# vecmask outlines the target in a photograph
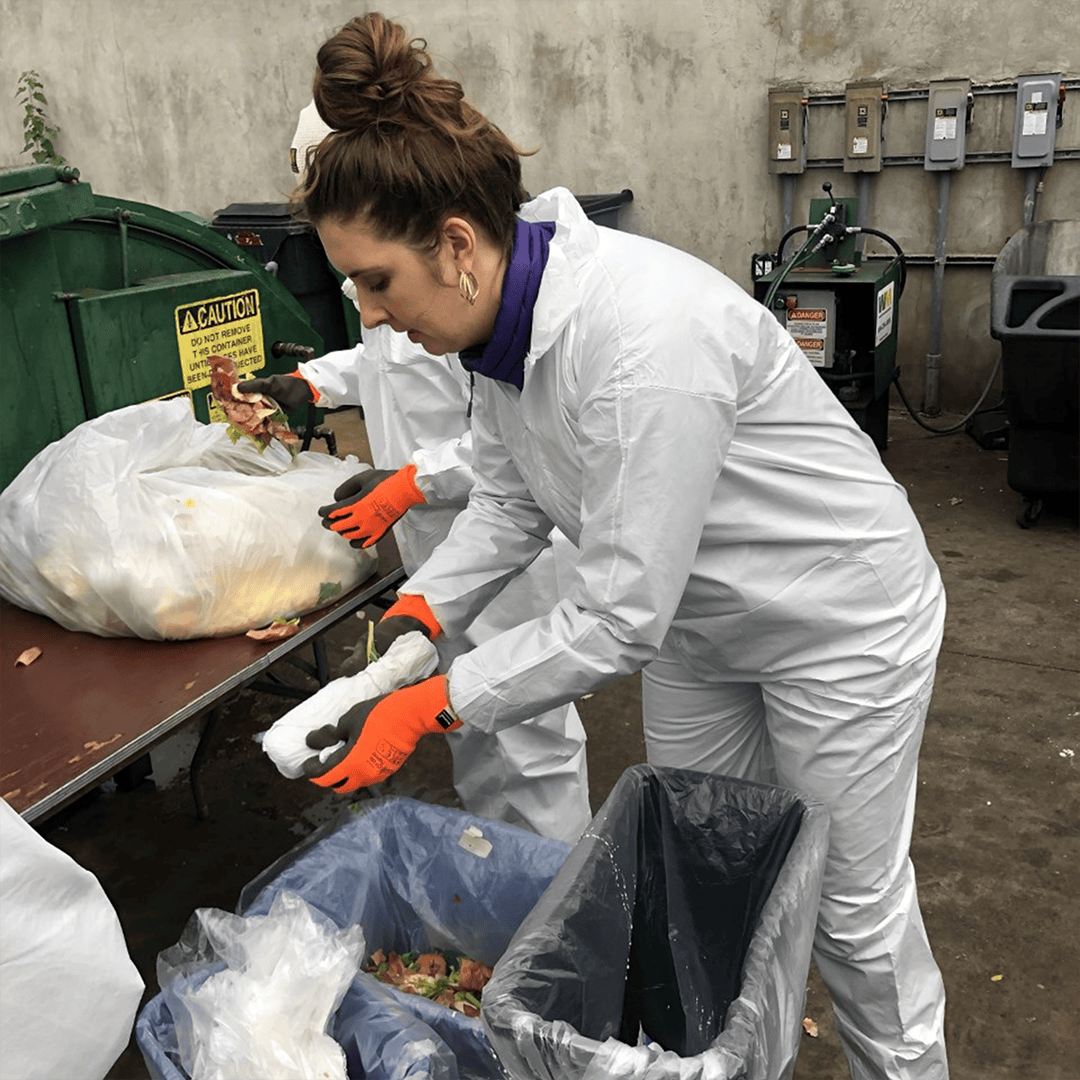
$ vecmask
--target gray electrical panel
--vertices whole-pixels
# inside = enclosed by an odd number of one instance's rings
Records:
[[[855,82],[847,85],[845,95],[845,130],[844,173],[879,172],[882,167],[883,114],[884,87],[881,82]]]
[[[930,171],[942,171],[960,169],[964,164],[967,126],[971,99],[971,84],[969,79],[933,81],[929,86],[929,101],[924,168]]]
[[[1020,76],[1017,81],[1017,93],[1012,158],[1012,168],[1047,166],[1053,164],[1056,134],[1057,105],[1061,82],[1060,74]]]
[[[802,173],[806,166],[806,93],[805,89],[778,88],[769,90],[769,122],[768,127],[769,149],[769,172],[773,174]]]

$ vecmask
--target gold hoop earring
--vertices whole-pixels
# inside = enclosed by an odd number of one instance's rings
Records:
[[[474,305],[479,293],[479,289],[477,281],[472,272],[462,270],[459,279],[459,290],[463,299],[467,301],[470,305]]]

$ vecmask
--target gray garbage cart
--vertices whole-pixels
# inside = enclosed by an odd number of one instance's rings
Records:
[[[1080,220],[1050,220],[1026,226],[1011,237],[996,259],[991,278],[991,335],[1001,343],[1003,383],[1009,443],[1007,478],[1010,487],[1023,496],[1016,522],[1025,529],[1036,523],[1046,500],[1068,500],[1074,510],[1080,487]]]

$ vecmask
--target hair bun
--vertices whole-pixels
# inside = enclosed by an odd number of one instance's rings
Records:
[[[361,130],[377,122],[422,117],[427,111],[425,99],[441,80],[434,78],[431,59],[423,39],[408,39],[403,28],[375,12],[351,20],[318,50],[314,94],[317,111],[330,128],[339,131]]]

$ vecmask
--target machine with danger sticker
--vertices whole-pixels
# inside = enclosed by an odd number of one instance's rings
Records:
[[[770,271],[755,278],[754,295],[784,324],[808,359],[880,451],[886,448],[890,387],[896,376],[899,301],[906,279],[905,257],[898,244],[884,232],[858,224],[858,199],[833,197],[831,183],[823,184],[826,198],[810,200],[810,223],[790,229],[782,239]],[[891,246],[891,256],[882,260],[865,260],[857,242],[862,235],[877,237]],[[803,231],[809,234],[802,245],[785,254],[789,241]]]

